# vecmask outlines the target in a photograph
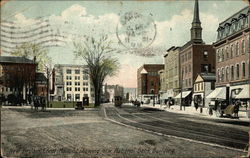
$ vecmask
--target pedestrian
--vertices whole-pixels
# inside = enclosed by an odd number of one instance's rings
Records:
[[[241,103],[238,99],[235,103],[234,108],[234,115],[237,119],[238,117],[239,108],[241,104]]]

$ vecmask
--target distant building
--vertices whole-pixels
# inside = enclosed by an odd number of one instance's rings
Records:
[[[180,86],[182,87],[182,92],[186,94],[182,96],[185,105],[191,105],[192,91],[195,78],[198,74],[206,72],[209,73],[214,73],[215,71],[215,51],[212,45],[208,44],[205,44],[202,39],[202,32],[201,23],[199,17],[199,9],[198,0],[195,0],[194,15],[194,16],[191,29],[191,40],[184,45],[180,48],[180,80],[182,81]]]
[[[85,97],[89,97],[89,101],[92,102],[94,101],[94,90],[92,84],[91,86],[91,81],[88,73],[88,69],[86,66],[82,65],[74,65],[60,64],[56,64],[54,67],[54,77],[51,78],[54,80],[53,87],[54,85],[54,92],[55,93],[51,94],[51,99],[61,101],[61,100],[74,101],[82,101],[84,96]]]
[[[37,72],[36,75],[35,79],[36,89],[36,93],[38,96],[42,96],[46,97],[47,95],[47,79],[44,74],[45,73]]]
[[[137,94],[139,100],[149,99],[158,98],[158,96],[160,88],[160,77],[158,73],[158,71],[164,69],[164,65],[162,64],[144,64],[144,65],[140,67],[137,71]]]
[[[0,93],[4,94],[5,98],[6,97],[10,94],[12,94],[26,102],[28,98],[29,97],[36,93],[35,88],[35,78],[37,63],[34,61],[23,57],[5,56],[1,56],[0,61]]]
[[[124,96],[124,88],[122,86],[116,85],[109,85],[105,84],[104,87],[104,96],[103,100],[106,102],[112,102],[114,101],[114,97],[117,96],[125,97]]]
[[[208,107],[209,103],[211,99],[206,97],[215,89],[215,85],[216,79],[215,73],[200,73],[202,74],[198,74],[196,78],[194,83],[193,94],[192,101],[193,99],[193,104],[195,104],[199,106],[200,107]]]
[[[250,91],[250,61],[249,63],[250,55],[250,48],[249,50],[250,44],[249,40],[250,20],[250,10],[249,5],[231,16],[224,21],[220,23],[218,29],[217,28],[218,33],[217,40],[214,44],[216,51],[216,74],[217,78],[215,91],[211,97],[217,99],[224,99],[232,101],[240,99],[246,103],[247,99],[249,101],[250,95],[249,97]],[[226,94],[226,90],[227,86],[229,90],[229,94]],[[220,98],[215,94],[223,94]]]

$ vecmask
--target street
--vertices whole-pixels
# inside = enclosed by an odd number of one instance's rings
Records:
[[[213,120],[202,119],[198,117],[194,117],[161,111],[154,111],[151,109],[136,108],[131,106],[124,106],[121,108],[116,108],[110,104],[104,104],[101,108],[97,108],[81,110],[75,110],[72,108],[47,109],[46,112],[37,112],[33,111],[28,107],[17,107],[5,106],[1,108],[1,150],[3,157],[85,157],[219,157],[235,157],[248,154],[242,150],[248,139],[247,132],[248,128],[243,121],[241,125],[233,125],[225,121]],[[149,130],[147,131],[139,130],[117,124],[113,120],[118,121],[134,127],[138,127]],[[150,132],[151,130],[157,132],[162,133],[162,135]],[[214,143],[224,145],[218,146],[212,144]],[[223,146],[233,147],[238,149],[228,148]],[[179,137],[166,136],[168,135],[178,136]]]
[[[247,146],[248,142],[248,133],[250,125],[249,122],[230,119],[213,119],[203,118],[196,116],[189,115],[179,114],[168,112],[146,107],[135,108],[135,107],[129,105],[125,105],[121,107],[123,108],[106,107],[106,111],[107,117],[113,120],[120,122],[124,124],[162,134],[180,137],[183,138],[200,141],[202,142],[215,144],[244,150]]]

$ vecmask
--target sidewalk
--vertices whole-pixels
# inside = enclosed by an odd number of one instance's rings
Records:
[[[202,113],[200,113],[200,108],[197,109],[197,112],[194,106],[182,107],[182,110],[180,110],[180,105],[173,105],[169,108],[165,105],[155,104],[155,106],[152,105],[154,104],[144,104],[140,106],[142,107],[146,107],[155,108],[163,110],[170,112],[193,115],[204,117],[216,119],[231,119],[229,118],[225,118],[217,117],[214,111],[213,110],[213,115],[210,116],[207,108],[203,108]],[[250,121],[250,118],[247,117],[247,115],[246,111],[239,111],[238,115],[239,117],[240,118],[235,120],[247,121]],[[185,108],[185,110],[183,109]]]

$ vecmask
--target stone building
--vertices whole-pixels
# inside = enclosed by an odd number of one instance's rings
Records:
[[[161,70],[164,69],[164,65],[162,64],[144,64],[144,65],[140,67],[137,71],[137,96],[140,100],[149,99],[157,99],[158,97],[160,86],[160,77],[158,73],[160,69]]]
[[[89,76],[87,72],[88,72],[88,68],[86,66],[82,65],[74,65],[60,64],[56,64],[54,67],[55,72],[54,73],[55,77],[53,85],[54,85],[54,92],[55,93],[51,94],[52,100],[56,100],[61,101],[61,100],[68,101],[82,101],[84,96],[85,97],[89,97],[89,101],[92,102],[94,101],[94,90],[92,84],[91,86],[91,81]]]
[[[180,48],[180,80],[183,81],[179,83],[182,88],[182,92],[186,95],[182,95],[182,98],[185,105],[190,105],[191,103],[193,85],[195,78],[198,74],[206,72],[209,73],[214,73],[215,71],[215,51],[212,44],[205,44],[203,40],[202,39],[202,30],[201,23],[199,17],[199,7],[198,0],[195,0],[194,13],[194,15],[191,30],[191,40],[185,44]],[[181,94],[175,97],[180,98]]]
[[[223,99],[230,100],[229,104],[234,100],[240,99],[245,103],[250,98],[249,94],[250,84],[250,62],[249,64],[250,53],[249,32],[250,18],[249,14],[250,12],[249,5],[231,16],[224,21],[220,23],[218,29],[217,28],[218,33],[217,40],[214,44],[216,51],[216,77],[217,75],[215,94],[223,94]],[[226,86],[230,89],[226,95]],[[218,98],[214,95],[210,97]],[[216,93],[216,91],[221,91],[221,93],[219,92]]]

